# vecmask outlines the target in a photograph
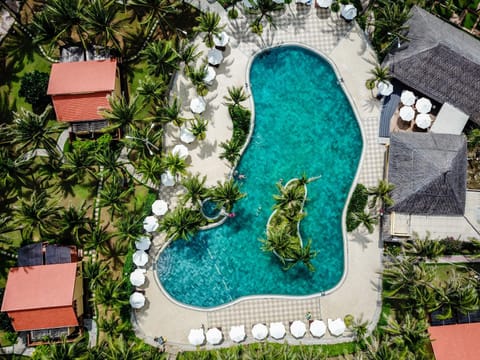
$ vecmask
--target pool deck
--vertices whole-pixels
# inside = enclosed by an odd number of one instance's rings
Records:
[[[223,180],[231,171],[227,163],[219,158],[220,149],[219,144],[231,137],[232,125],[223,99],[227,92],[227,86],[245,86],[247,79],[247,69],[253,55],[263,48],[291,42],[302,44],[320,52],[333,62],[354,105],[364,138],[363,158],[357,180],[367,186],[376,185],[383,173],[384,146],[378,143],[377,134],[380,104],[365,87],[365,80],[370,77],[369,71],[376,63],[374,52],[368,45],[360,29],[355,23],[348,24],[336,15],[313,7],[292,4],[276,18],[277,30],[266,27],[262,39],[248,31],[246,20],[242,13],[237,20],[228,20],[225,11],[217,4],[208,4],[205,0],[190,2],[196,7],[216,11],[221,15],[231,40],[224,54],[225,59],[218,69],[215,82],[206,96],[207,108],[203,116],[210,120],[206,141],[189,144],[191,172],[207,175],[207,186]],[[166,338],[168,351],[174,353],[183,350],[194,350],[187,338],[190,329],[203,326],[207,329],[214,326],[222,328],[225,340],[219,347],[233,346],[228,334],[231,325],[245,325],[247,336],[245,343],[254,342],[251,332],[251,326],[259,322],[268,323],[281,320],[287,328],[292,320],[305,320],[305,312],[312,312],[313,318],[324,319],[342,317],[349,314],[369,322],[372,329],[376,324],[380,310],[380,293],[381,247],[378,228],[373,235],[361,230],[348,235],[346,240],[347,266],[345,279],[335,290],[324,295],[305,298],[255,298],[245,299],[215,310],[205,311],[190,309],[175,303],[161,291],[153,267],[158,252],[165,242],[165,234],[158,234],[150,251],[152,258],[147,267],[147,281],[144,287],[147,303],[144,308],[133,313],[133,317],[137,335],[154,346],[154,338],[161,335]],[[190,100],[195,96],[195,90],[180,72],[174,84],[173,91],[182,102],[185,117],[193,117],[188,108]],[[338,338],[327,334],[321,339],[313,338],[309,333],[302,339],[294,339],[287,330],[286,342],[293,344],[333,343],[352,340],[348,332]],[[160,197],[169,201],[171,207],[175,206],[177,196],[182,193],[179,187],[168,188],[162,187]],[[178,128],[168,126],[164,143],[169,148],[178,143]],[[198,35],[195,40],[201,50],[206,50]],[[216,348],[205,344],[202,348]]]

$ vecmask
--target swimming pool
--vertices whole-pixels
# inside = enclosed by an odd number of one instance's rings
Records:
[[[218,306],[248,295],[280,295],[301,296],[314,294],[331,289],[341,280],[344,270],[344,244],[341,220],[344,206],[357,169],[362,149],[361,133],[353,111],[330,64],[314,52],[297,46],[284,46],[261,52],[253,61],[250,70],[250,85],[255,107],[255,127],[251,140],[237,168],[247,178],[240,181],[242,191],[248,195],[234,206],[236,216],[227,220],[223,225],[199,233],[189,242],[181,240],[171,243],[158,258],[157,271],[160,282],[170,296],[183,304],[208,308]],[[274,254],[262,252],[259,239],[265,237],[265,228],[274,203],[272,196],[276,192],[275,183],[280,179],[287,180],[301,176],[304,172],[310,177],[322,175],[320,179],[308,184],[308,200],[304,206],[308,216],[301,221],[300,229],[303,239],[312,239],[312,248],[320,252],[313,261],[316,271],[311,274],[301,263],[285,273]]]

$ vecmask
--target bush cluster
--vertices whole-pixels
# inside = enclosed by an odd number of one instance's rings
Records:
[[[360,225],[360,221],[356,220],[353,214],[355,213],[359,213],[363,212],[367,204],[368,200],[368,192],[365,186],[359,183],[356,187],[352,195],[347,211],[346,223],[347,225],[347,231],[350,232],[356,229]]]

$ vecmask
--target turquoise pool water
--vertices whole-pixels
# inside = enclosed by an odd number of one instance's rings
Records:
[[[244,296],[273,294],[298,296],[318,293],[332,288],[339,282],[344,271],[344,253],[341,218],[346,199],[356,172],[362,149],[361,133],[349,102],[338,83],[333,69],[323,58],[308,50],[293,46],[272,49],[259,54],[251,65],[250,84],[255,106],[255,128],[251,142],[241,160],[237,171],[247,177],[240,182],[242,191],[248,195],[235,205],[236,216],[217,228],[201,232],[189,242],[181,240],[172,243],[159,257],[157,265],[158,276],[165,290],[179,302],[200,307],[212,307],[224,304]],[[272,196],[276,192],[275,183],[280,179],[288,180],[299,176],[304,172],[310,177],[322,175],[320,179],[308,185],[307,217],[301,222],[301,234],[304,239],[312,239],[312,247],[320,252],[313,262],[317,272],[309,273],[301,263],[286,273],[273,254],[261,252],[259,238],[265,237],[265,227],[274,203]]]

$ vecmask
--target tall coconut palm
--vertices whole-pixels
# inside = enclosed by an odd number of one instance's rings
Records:
[[[436,260],[444,253],[445,249],[445,245],[441,243],[437,240],[430,239],[430,235],[427,231],[425,238],[419,238],[418,234],[414,234],[414,239],[411,241],[403,243],[403,247],[406,254],[410,256],[415,256],[421,258],[425,258],[431,260]]]
[[[241,86],[235,86],[231,87],[226,88],[228,92],[228,96],[223,97],[226,101],[225,105],[230,106],[236,107],[240,106],[240,103],[248,99],[249,96],[245,93],[244,88]]]
[[[165,101],[166,97],[166,93],[168,89],[164,79],[161,75],[156,80],[149,76],[147,76],[142,80],[140,80],[139,85],[137,89],[137,93],[143,98],[143,104],[148,107],[154,104],[158,106]]]
[[[160,228],[167,233],[167,237],[175,240],[179,239],[190,240],[199,229],[199,227],[203,224],[204,220],[200,212],[189,208],[181,207],[177,207],[174,211],[166,214],[160,224]]]
[[[198,115],[195,115],[193,119],[190,122],[190,127],[189,129],[196,138],[201,141],[201,140],[205,140],[207,135],[208,123],[209,123],[207,119],[205,119]]]
[[[169,152],[162,158],[164,168],[170,171],[172,175],[176,176],[177,175],[186,175],[187,173],[187,169],[188,165],[185,160],[186,159],[181,158],[178,154],[174,154],[170,152]]]
[[[393,200],[390,196],[391,191],[393,190],[395,186],[387,181],[382,179],[383,180],[379,180],[378,185],[374,187],[370,187],[368,190],[368,194],[373,197],[371,198],[369,206],[371,208],[375,208],[380,200],[382,206],[389,207],[394,204]]]
[[[225,27],[220,25],[221,17],[217,13],[213,12],[207,11],[196,18],[198,25],[193,28],[193,30],[200,33],[201,32],[205,33],[203,40],[207,47],[212,48],[214,47],[214,36],[218,36],[222,32]]]
[[[128,135],[122,140],[126,145],[129,149],[135,150],[137,159],[140,159],[154,156],[161,151],[162,142],[163,136],[163,129],[153,130],[157,124],[153,123],[150,125],[152,126],[139,128],[140,127],[132,127]]]
[[[252,28],[258,32],[260,36],[263,30],[262,19],[266,19],[268,24],[275,28],[276,26],[272,14],[274,12],[283,9],[283,4],[276,3],[272,0],[256,0],[257,6],[252,12],[257,14],[257,16],[252,24]]]
[[[167,103],[162,106],[157,106],[154,108],[151,120],[164,124],[172,123],[179,127],[183,125],[187,119],[180,116],[181,110],[181,102],[175,95],[171,103]]]
[[[178,48],[178,52],[181,60],[184,64],[184,72],[188,75],[187,71],[190,65],[198,60],[200,56],[202,56],[203,52],[198,50],[198,45],[192,43],[188,40],[182,39],[179,44]]]
[[[174,30],[174,25],[170,22],[169,18],[180,13],[180,1],[174,0],[128,0],[127,5],[132,8],[138,17],[141,18],[146,17],[144,21],[149,23],[155,20],[158,20],[164,38],[168,38],[168,30]]]
[[[369,212],[362,211],[364,212],[357,212],[352,214],[353,216],[354,221],[356,221],[365,227],[370,234],[373,233],[375,224],[378,224],[378,220],[375,215]]]
[[[120,213],[126,209],[126,205],[129,201],[134,191],[134,187],[130,187],[125,190],[121,185],[116,182],[112,181],[105,181],[103,186],[99,193],[100,200],[99,202],[99,206],[104,207],[108,207],[111,216],[110,221],[112,221],[116,212]]]
[[[109,338],[116,338],[126,332],[131,330],[131,323],[124,321],[115,315],[111,315],[107,317],[103,317],[99,319],[98,325],[101,331]]]
[[[35,353],[36,358],[40,360],[81,360],[85,359],[88,353],[88,349],[87,342],[85,338],[81,338],[74,342],[67,342],[67,338],[63,338],[60,343],[51,343],[47,345],[44,345],[36,350]]]
[[[124,338],[124,337],[121,333],[120,336],[114,337],[110,337],[104,342],[100,345],[101,349],[101,353],[100,358],[106,360],[116,360],[120,359],[137,360],[144,360],[144,349],[141,343],[134,341],[130,341]]]
[[[118,239],[113,237],[109,240],[102,243],[102,244],[98,249],[101,254],[106,258],[113,268],[116,268],[124,266],[125,260],[125,256],[128,252],[129,244],[125,242],[123,242]]]
[[[133,244],[137,239],[141,235],[144,233],[143,224],[143,219],[145,215],[141,210],[141,206],[135,206],[132,212],[128,212],[128,216],[122,216],[123,214],[127,215],[126,212],[122,212],[115,223],[116,230],[115,235],[118,240],[123,243]]]
[[[108,267],[106,263],[102,261],[94,261],[90,256],[88,261],[83,261],[83,277],[87,280],[89,289],[92,292],[94,292],[96,288],[102,284],[107,276],[108,272]]]
[[[205,199],[208,195],[208,190],[205,186],[206,176],[201,177],[198,173],[194,175],[191,175],[181,180],[181,184],[186,188],[186,192],[182,197],[182,202],[185,204],[190,201],[194,208],[198,207],[198,203],[203,199]]]
[[[391,78],[388,67],[383,67],[379,65],[377,65],[369,72],[374,76],[370,79],[377,85],[381,82],[386,82],[390,80]]]
[[[94,157],[92,153],[83,148],[74,146],[70,152],[66,152],[64,160],[62,164],[63,169],[72,174],[70,179],[76,183],[84,183],[88,175],[94,175],[93,164],[94,166]]]
[[[103,244],[111,240],[114,235],[108,231],[109,224],[103,225],[89,223],[89,233],[85,240],[83,246],[85,250],[96,250],[102,248]]]
[[[305,246],[304,244],[303,247],[294,248],[292,254],[292,259],[293,261],[285,263],[284,270],[287,271],[297,264],[297,263],[302,262],[307,268],[310,272],[314,272],[315,268],[311,261],[317,256],[318,252],[315,250],[311,250],[311,245],[312,241],[310,239]]]
[[[283,226],[272,226],[268,228],[267,235],[265,239],[261,239],[262,245],[262,250],[268,252],[275,252],[280,258],[285,265],[285,259],[292,259],[294,255],[293,253],[294,249],[300,247],[300,243],[298,242],[298,238],[293,239],[288,225],[284,224]]]
[[[187,68],[186,72],[188,77],[191,81],[194,86],[195,86],[197,94],[200,96],[205,96],[208,92],[208,88],[204,80],[207,73],[207,67],[206,69],[207,64],[203,63],[197,68],[189,65],[185,68]]]
[[[159,185],[161,180],[161,175],[165,172],[166,168],[162,158],[158,156],[148,157],[140,158],[137,165],[136,170],[142,176],[142,180],[146,183],[150,182],[154,185]]]
[[[220,155],[219,157],[228,161],[230,165],[231,166],[235,165],[237,161],[240,157],[241,146],[239,142],[234,138],[231,139],[225,142],[220,143],[220,146],[223,150]]]
[[[125,286],[125,280],[119,280],[107,277],[100,286],[95,289],[95,298],[98,303],[105,306],[105,312],[108,309],[113,309],[118,310],[129,303],[129,294]]]
[[[26,158],[20,159],[16,158],[16,154],[11,150],[7,147],[0,147],[0,187],[6,189],[10,188],[15,189],[20,192],[22,186],[26,186],[26,178],[28,174],[33,163],[33,158]]]
[[[125,168],[125,164],[119,161],[120,151],[119,149],[115,149],[109,146],[104,148],[97,151],[94,155],[94,160],[101,170],[95,174],[98,178],[103,177],[104,181],[110,180],[118,184],[119,183],[125,182],[126,171]]]
[[[60,238],[63,243],[74,244],[78,246],[82,246],[88,233],[89,226],[92,222],[92,220],[86,216],[90,206],[85,206],[85,202],[84,202],[78,207],[70,205],[66,208],[61,208],[59,223],[59,232]]]
[[[305,198],[305,190],[303,186],[296,186],[296,184],[292,183],[284,186],[283,184],[277,182],[276,186],[279,194],[272,195],[275,201],[274,209],[283,210],[291,208],[295,208],[297,211],[300,207]]]
[[[138,98],[138,96],[134,96],[127,100],[124,95],[116,96],[118,95],[112,95],[108,97],[110,109],[105,109],[101,112],[102,116],[110,122],[108,130],[119,129],[124,132],[128,132],[138,122],[143,120],[139,117],[141,110],[141,103]]]
[[[175,48],[172,40],[159,40],[154,42],[149,43],[141,53],[147,63],[147,68],[150,75],[157,77],[161,75],[169,75],[179,68],[180,57]]]
[[[235,202],[238,201],[246,196],[246,194],[241,192],[239,187],[237,183],[232,179],[223,182],[217,181],[217,185],[210,189],[209,193],[213,200],[218,203],[219,207],[224,207],[227,212],[231,211]]]

